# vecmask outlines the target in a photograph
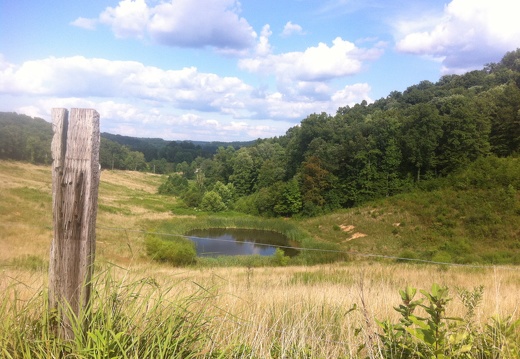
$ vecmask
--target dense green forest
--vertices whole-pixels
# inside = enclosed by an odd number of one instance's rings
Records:
[[[103,134],[100,157],[102,167],[166,173],[172,173],[158,191],[180,196],[188,206],[218,211],[232,208],[247,213],[271,216],[316,215],[360,204],[370,200],[391,196],[421,185],[426,180],[440,179],[461,171],[478,159],[488,157],[516,157],[520,152],[520,49],[506,54],[500,62],[486,65],[483,69],[460,75],[445,75],[435,83],[423,81],[401,92],[395,91],[371,104],[365,102],[340,108],[335,115],[311,114],[283,136],[258,140],[253,143],[224,144],[214,143],[207,147],[191,142],[169,142],[158,139],[137,139],[123,136]],[[51,131],[50,124],[27,116],[2,113],[0,117],[0,157],[49,164]]]
[[[436,83],[425,81],[409,87],[403,93],[395,91],[371,104],[363,102],[352,107],[339,108],[334,116],[323,113],[310,115],[297,126],[290,128],[284,136],[256,141],[256,145],[237,149],[220,147],[212,158],[196,158],[190,169],[171,175],[159,191],[181,196],[188,205],[216,211],[231,207],[242,212],[272,216],[317,215],[338,209],[358,205],[370,200],[391,196],[418,186],[426,180],[438,179],[462,170],[479,158],[492,156],[501,157],[517,156],[520,150],[520,49],[505,55],[500,63],[488,65],[481,70],[469,72],[463,75],[445,75]]]

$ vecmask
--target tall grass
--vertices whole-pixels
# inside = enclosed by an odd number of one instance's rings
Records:
[[[207,327],[212,315],[207,313],[208,305],[211,294],[201,289],[185,296],[179,296],[174,293],[175,286],[163,287],[151,278],[145,278],[137,280],[115,279],[109,270],[97,276],[93,285],[94,290],[91,307],[81,314],[81,318],[77,318],[66,308],[62,308],[70,320],[75,339],[70,341],[63,340],[55,335],[56,317],[47,310],[47,297],[45,289],[40,289],[27,299],[21,299],[18,286],[14,284],[10,286],[0,302],[0,310],[2,317],[0,324],[0,356],[7,358],[180,358],[200,357],[208,339]],[[88,325],[85,331],[84,318],[88,318]]]
[[[128,269],[111,266],[108,270],[101,265],[95,278],[92,306],[85,316],[89,318],[88,328],[84,333],[81,318],[72,320],[76,335],[73,341],[62,341],[53,334],[53,314],[47,312],[45,275],[18,268],[2,273],[1,289],[4,294],[0,302],[0,357],[15,358],[308,358],[390,358],[384,353],[400,343],[395,336],[399,331],[402,315],[395,310],[402,302],[398,291],[409,286],[430,292],[431,282],[450,289],[448,298],[443,308],[445,315],[436,322],[439,327],[448,329],[444,338],[438,335],[436,341],[446,343],[446,354],[462,348],[462,339],[452,346],[449,338],[463,330],[471,334],[473,356],[457,356],[463,358],[518,358],[520,328],[516,295],[520,288],[518,271],[502,268],[443,268],[421,265],[365,263],[305,267],[218,268],[208,269],[171,268],[161,265],[136,266]],[[404,344],[412,348],[430,348],[410,336]],[[456,327],[443,326],[448,317],[461,318]],[[417,311],[417,318],[426,318],[424,311]],[[477,284],[482,286],[482,292],[475,297]],[[416,330],[422,322],[418,319],[411,329]],[[376,324],[389,323],[384,330]]]

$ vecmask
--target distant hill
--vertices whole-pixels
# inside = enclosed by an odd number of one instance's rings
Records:
[[[169,141],[158,138],[140,138],[120,135],[116,135],[104,132],[100,136],[115,142],[128,147],[133,151],[138,151],[144,153],[146,161],[151,161],[155,159],[165,158],[170,161],[180,163],[173,158],[167,158],[164,152],[173,152],[164,149],[168,147],[182,151],[188,149],[193,150],[199,155],[206,158],[214,155],[219,147],[226,147],[230,146],[236,149],[253,145],[256,141],[236,141],[232,142],[212,141],[192,141],[188,140],[182,141]]]
[[[197,164],[196,172],[180,170],[188,180],[200,179],[199,188],[190,187],[181,196],[191,207],[199,207],[204,197],[215,198],[222,184],[234,187],[236,199],[234,209],[247,213],[268,216],[294,216],[313,217],[345,208],[360,206],[367,202],[409,192],[431,181],[440,181],[467,169],[477,161],[489,158],[517,158],[520,153],[520,49],[505,54],[500,63],[487,65],[482,69],[459,75],[443,75],[437,82],[423,81],[401,92],[393,91],[386,97],[369,104],[365,101],[353,106],[340,107],[335,114],[319,113],[310,114],[297,125],[289,129],[284,136],[258,141],[252,146],[233,151],[219,151],[218,155]],[[505,185],[512,191],[518,189],[517,184],[510,182]],[[177,179],[173,177],[166,187],[171,187]]]
[[[158,154],[160,150],[168,145],[172,141],[168,141],[158,138],[139,138],[114,134],[104,132],[100,134],[102,137],[122,145],[129,147],[133,151],[143,152],[146,160],[150,161],[154,159],[159,159]]]
[[[51,124],[40,118],[34,118],[25,115],[12,112],[0,112],[0,159],[6,159],[22,161],[27,161],[35,163],[47,164],[51,162],[51,154],[52,128]]]
[[[52,125],[43,119],[13,112],[0,112],[0,159],[7,159],[32,162],[38,164],[48,164],[51,160],[50,146],[52,139]],[[236,149],[241,147],[254,145],[255,141],[233,142],[198,141],[169,141],[159,138],[141,138],[103,132],[100,137],[114,143],[125,147],[131,151],[143,153],[146,162],[163,159],[169,162],[180,163],[187,159],[189,164],[198,156],[208,158],[215,154],[218,148],[231,146]],[[107,141],[102,141],[101,151],[107,150]],[[184,159],[181,161],[174,161],[177,159]],[[114,146],[110,148],[112,152]]]

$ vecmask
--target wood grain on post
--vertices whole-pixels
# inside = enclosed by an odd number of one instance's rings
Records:
[[[52,154],[53,158],[52,175],[54,235],[51,246],[49,272],[49,308],[57,314],[60,336],[66,339],[74,339],[74,331],[72,327],[71,314],[82,321],[89,305],[95,252],[95,227],[96,223],[98,190],[100,174],[99,159],[100,134],[99,123],[99,115],[94,109],[71,109],[70,118],[67,109],[53,109],[52,113],[54,133],[52,143]]]

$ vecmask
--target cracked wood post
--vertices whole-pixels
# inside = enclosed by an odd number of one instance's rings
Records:
[[[70,118],[67,109],[52,109],[53,128],[52,153],[53,160],[52,171],[53,209],[54,234],[51,246],[49,272],[49,307],[52,313],[57,314],[58,335],[65,339],[74,339],[73,323],[79,323],[85,328],[88,316],[95,251],[95,227],[96,223],[98,190],[100,174],[99,157],[100,138],[99,115],[94,109],[71,109]],[[72,317],[78,318],[77,322]]]

